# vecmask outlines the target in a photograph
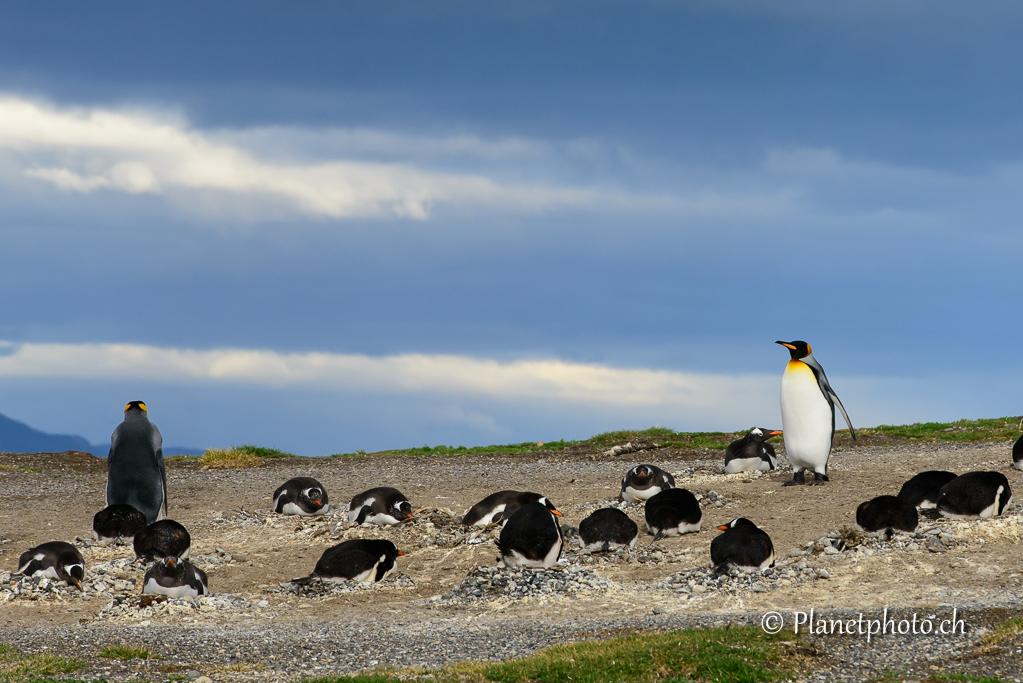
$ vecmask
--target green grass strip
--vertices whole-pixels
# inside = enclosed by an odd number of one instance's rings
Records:
[[[659,634],[640,634],[599,641],[553,646],[529,657],[497,663],[460,663],[439,669],[398,671],[388,670],[349,676],[318,678],[308,683],[397,683],[401,681],[429,681],[437,683],[598,683],[615,680],[624,683],[641,683],[695,681],[710,683],[755,683],[781,680],[792,676],[801,657],[795,652],[799,648],[791,633],[768,635],[759,627],[726,627],[671,632]]]

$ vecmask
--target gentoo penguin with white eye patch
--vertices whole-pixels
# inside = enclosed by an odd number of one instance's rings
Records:
[[[899,493],[898,498],[920,509],[932,509],[936,507],[939,499],[940,491],[943,486],[957,477],[955,473],[944,471],[926,471],[916,475],[904,483]]]
[[[1012,505],[1013,499],[1008,480],[1003,473],[992,471],[980,471],[963,474],[942,487],[937,506],[938,511],[945,517],[953,519],[987,519],[1001,514]]]
[[[675,480],[671,474],[652,464],[640,464],[629,470],[623,478],[619,498],[628,503],[639,503],[645,501],[658,494],[675,486]]]
[[[190,552],[190,535],[185,527],[175,520],[163,519],[150,525],[134,536],[133,546],[137,559],[145,561],[161,560],[166,557],[187,558]]]
[[[890,537],[893,530],[912,532],[916,530],[919,519],[916,506],[898,497],[889,495],[882,495],[860,504],[856,512],[856,523],[865,532],[869,533],[886,532]]]
[[[165,468],[162,451],[162,437],[157,427],[149,419],[145,402],[132,400],[125,408],[123,421],[114,431],[111,438],[111,446],[107,460],[108,474],[106,493],[106,505],[127,504],[142,512],[150,524],[162,518],[167,513],[167,493]]]
[[[654,541],[658,541],[667,536],[698,532],[702,526],[702,511],[696,497],[687,489],[673,488],[661,492],[648,500],[645,509],[645,519],[649,532],[655,535]]]
[[[315,578],[333,582],[348,580],[359,582],[378,582],[397,571],[396,558],[404,555],[393,542],[381,539],[352,539],[330,548],[323,552],[311,575],[292,581],[301,584],[308,583]]]
[[[359,494],[352,499],[348,515],[348,521],[357,524],[368,523],[378,525],[395,525],[413,517],[411,502],[399,490],[389,487],[378,487]]]
[[[835,427],[835,406],[840,410],[850,430],[852,438],[856,438],[855,432],[844,407],[829,383],[822,367],[813,356],[811,347],[804,340],[790,342],[776,341],[790,350],[790,358],[783,376],[781,391],[781,406],[786,453],[793,467],[793,477],[785,486],[804,484],[804,470],[810,470],[815,474],[809,485],[820,485],[828,481],[827,468]]]
[[[1012,450],[1012,467],[1018,470],[1023,470],[1023,435],[1014,443]]]
[[[579,534],[584,544],[584,549],[608,552],[613,548],[626,547],[634,547],[638,537],[638,525],[626,514],[617,508],[603,508],[594,512],[582,521],[579,526]]]
[[[768,534],[747,518],[736,518],[726,525],[719,526],[718,529],[724,532],[712,540],[710,548],[712,565],[717,573],[726,573],[731,566],[745,572],[762,571],[774,565],[775,561],[773,543]]]
[[[313,516],[325,514],[329,508],[327,492],[324,487],[316,480],[310,477],[296,477],[289,480],[275,490],[273,497],[273,512],[281,514],[307,516]]]
[[[725,472],[730,474],[748,471],[760,471],[767,472],[777,468],[777,460],[775,450],[766,440],[774,436],[782,434],[782,431],[771,431],[755,427],[744,437],[730,443],[725,452]]]
[[[111,543],[119,543],[126,542],[126,539],[133,539],[136,534],[147,526],[146,516],[130,505],[124,504],[115,504],[101,510],[94,516],[93,527],[93,533],[96,540]]]
[[[543,495],[535,493],[506,490],[493,493],[471,507],[462,519],[462,523],[467,526],[477,526],[484,527],[490,524],[507,520],[509,516],[527,503],[538,502],[544,505],[550,510],[556,510],[555,506]]]
[[[84,560],[80,552],[72,544],[62,541],[54,541],[41,544],[27,551],[20,556],[16,573],[31,577],[39,575],[63,581],[83,591],[82,582],[84,575]]]
[[[208,578],[205,572],[191,564],[188,560],[173,556],[168,556],[155,563],[145,574],[143,584],[143,593],[165,595],[172,598],[185,597],[195,597],[209,593],[208,586]]]
[[[509,517],[499,536],[498,545],[504,564],[508,567],[548,568],[554,565],[560,557],[563,547],[563,540],[560,527],[555,516],[563,516],[556,510],[552,510],[537,501],[523,506]]]

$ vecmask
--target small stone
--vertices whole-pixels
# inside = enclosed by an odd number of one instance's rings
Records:
[[[664,610],[661,606],[655,606],[652,611],[653,614],[657,615],[662,614]]]

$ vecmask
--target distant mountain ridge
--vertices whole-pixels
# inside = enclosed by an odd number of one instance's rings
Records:
[[[0,452],[22,453],[79,451],[91,453],[99,457],[106,457],[109,452],[109,444],[91,444],[83,436],[71,435],[51,434],[37,430],[25,424],[0,414]],[[205,451],[201,449],[182,447],[170,447],[165,446],[163,452],[165,456],[180,455],[201,455]]]

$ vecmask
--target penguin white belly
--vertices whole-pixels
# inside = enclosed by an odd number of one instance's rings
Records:
[[[387,513],[376,513],[378,514],[368,515],[363,522],[377,525],[395,525],[402,521]]]
[[[360,514],[362,507],[368,506],[372,506],[376,499],[372,497],[364,501],[361,506],[353,509],[350,509],[348,513],[348,522],[355,522]]]
[[[662,491],[661,487],[657,486],[651,486],[650,488],[638,490],[628,486],[622,496],[625,501],[631,503],[637,503],[645,501]]]
[[[729,461],[725,467],[725,473],[732,474],[748,471],[755,471],[759,469],[765,471],[767,464],[758,457],[753,458],[748,458],[734,459]]]
[[[1023,460],[1018,460],[1020,461],[1013,461],[1012,463],[1012,467],[1018,470],[1023,471]]]
[[[506,504],[501,504],[497,506],[489,513],[476,522],[475,522],[473,526],[486,526],[492,523],[495,516],[506,509]]]
[[[282,508],[282,514],[304,516],[315,516],[324,514],[327,510],[327,506],[323,506],[314,512],[310,513],[305,511],[297,504],[293,502],[287,502]]]
[[[806,364],[799,361],[790,361],[782,379],[781,402],[785,447],[789,459],[795,470],[809,469],[825,474],[832,443],[834,424],[833,409],[821,390],[813,371]]]
[[[201,594],[195,589],[188,585],[184,585],[175,587],[166,587],[159,584],[155,578],[151,578],[146,584],[142,593],[153,594],[162,594],[172,598],[185,597],[196,597]]]

